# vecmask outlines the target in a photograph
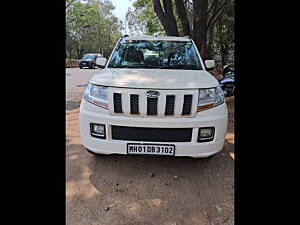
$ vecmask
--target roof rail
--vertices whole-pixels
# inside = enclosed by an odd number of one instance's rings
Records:
[[[191,39],[191,37],[187,35],[186,35],[183,37],[190,39]]]

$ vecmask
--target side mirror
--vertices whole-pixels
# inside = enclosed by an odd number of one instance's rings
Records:
[[[96,65],[102,67],[104,67],[106,63],[107,59],[105,58],[97,58],[96,61]]]
[[[205,60],[205,65],[207,69],[207,70],[211,70],[211,69],[215,68],[215,61],[213,60]]]

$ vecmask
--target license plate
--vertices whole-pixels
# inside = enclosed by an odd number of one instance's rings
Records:
[[[175,145],[161,144],[149,144],[139,143],[141,144],[133,143],[128,143],[127,146],[127,154],[133,154],[152,155],[169,155],[174,156],[175,154]]]

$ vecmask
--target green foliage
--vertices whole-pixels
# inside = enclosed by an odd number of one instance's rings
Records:
[[[74,1],[70,0],[67,2],[66,17],[66,54],[68,58],[78,58],[82,56],[82,54],[89,52],[103,53],[107,57],[108,57],[118,39],[121,35],[122,23],[112,13],[114,7],[110,0],[94,0],[82,1],[76,0]],[[69,2],[73,2],[68,5]]]
[[[222,63],[224,64],[226,63],[229,52],[229,51],[234,49],[234,7],[230,7],[218,20],[215,27],[214,32],[214,52],[222,56]]]
[[[165,35],[165,33],[163,27],[162,27],[158,18],[154,12],[152,6],[152,1],[150,0],[136,0],[133,4],[133,9],[129,8],[126,15],[126,19],[127,19],[130,32],[131,35],[136,34],[140,34],[155,35],[153,34],[161,35]]]

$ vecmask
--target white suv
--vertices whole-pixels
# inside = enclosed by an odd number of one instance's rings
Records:
[[[120,39],[113,51],[104,69],[92,77],[84,93],[80,108],[80,130],[82,143],[89,152],[95,154],[136,154],[205,157],[213,155],[220,151],[223,147],[227,128],[227,106],[224,100],[224,95],[217,80],[206,70],[199,53],[193,41],[187,37],[153,36],[140,36],[130,37],[126,36]],[[214,68],[214,61],[208,59],[205,63],[207,68]]]

